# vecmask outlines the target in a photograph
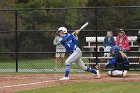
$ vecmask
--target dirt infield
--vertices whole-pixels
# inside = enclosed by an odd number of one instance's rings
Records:
[[[55,86],[59,86],[72,83],[89,82],[94,82],[92,83],[97,82],[140,82],[140,74],[129,74],[125,77],[109,77],[105,74],[103,74],[101,75],[101,79],[97,79],[96,80],[95,75],[89,74],[70,74],[70,80],[66,81],[59,81],[59,78],[63,77],[63,74],[31,74],[33,75],[29,74],[31,75],[9,75],[11,76],[7,75],[1,75],[0,78],[0,93],[8,93],[18,91],[34,89],[48,87]]]

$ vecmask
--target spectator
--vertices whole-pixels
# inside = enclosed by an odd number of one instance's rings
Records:
[[[61,39],[60,34],[60,30],[59,32],[58,30],[57,35],[54,40],[53,43],[56,47],[55,61],[55,71],[57,69],[58,65],[59,57],[61,60],[61,67],[64,67],[64,62],[65,52],[66,50],[63,46],[59,41],[60,37]]]
[[[139,50],[140,52],[140,29],[137,35],[137,42],[139,46],[138,52]]]
[[[121,51],[122,50],[124,52],[129,51],[130,50],[128,38],[125,33],[123,29],[120,29],[118,33],[118,36],[116,38],[115,45],[119,47]]]
[[[114,37],[113,36],[113,32],[111,31],[107,31],[107,35],[104,39],[104,52],[110,52],[111,46],[112,48],[115,44]],[[104,53],[105,58],[106,56],[109,57],[110,57],[110,53]]]
[[[113,70],[108,71],[108,73],[106,73],[110,76],[126,76],[127,72],[129,69],[129,63],[127,55],[121,51],[120,51],[119,47],[115,46],[113,46],[110,50],[110,52],[113,57],[110,62],[106,65],[106,69],[108,67],[113,67]]]

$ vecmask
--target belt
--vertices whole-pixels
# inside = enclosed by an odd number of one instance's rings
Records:
[[[74,51],[75,50],[79,49],[79,47],[76,48],[75,47],[71,53],[68,54],[72,54]]]
[[[73,50],[75,50],[79,48],[77,45],[75,45]]]

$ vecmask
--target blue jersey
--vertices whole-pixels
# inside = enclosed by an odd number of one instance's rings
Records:
[[[121,54],[122,53],[117,53],[113,59],[108,63],[108,65],[112,65],[116,68],[114,69],[123,70],[128,70],[129,68],[129,63],[127,55],[126,58],[123,58]]]
[[[61,44],[65,47],[68,53],[72,53],[74,49],[76,49],[78,46],[77,45],[79,41],[76,39],[74,35],[70,34],[66,34],[66,36],[65,36],[60,39]]]

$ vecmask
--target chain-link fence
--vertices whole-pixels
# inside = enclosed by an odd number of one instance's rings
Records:
[[[57,30],[60,26],[65,26],[68,30],[69,34],[70,33],[76,29],[79,29],[85,22],[89,22],[89,24],[85,29],[80,32],[79,37],[80,43],[79,41],[79,46],[83,52],[83,57],[88,57],[89,57],[91,52],[96,55],[92,55],[92,57],[96,57],[97,58],[103,56],[104,52],[102,48],[98,51],[97,47],[103,45],[103,42],[98,42],[98,40],[95,41],[97,42],[93,42],[92,46],[95,46],[95,50],[97,51],[88,51],[92,49],[90,48],[92,47],[87,48],[83,47],[88,45],[88,42],[86,42],[86,37],[105,37],[108,30],[112,31],[114,36],[117,36],[118,33],[116,29],[118,28],[122,28],[124,29],[127,36],[136,36],[140,26],[140,7],[130,6],[132,7],[104,7],[82,8],[63,8],[51,9],[53,8],[45,9],[32,9],[10,10],[0,10],[0,56],[0,71],[4,71],[35,72],[43,72],[50,71],[48,72],[58,71],[62,71],[64,67],[58,66],[58,70],[54,69],[55,65],[54,63],[55,53],[55,46],[53,45],[53,41],[56,34]],[[131,47],[131,51],[129,51],[129,55],[136,57],[140,57],[140,53],[136,50],[138,50],[138,45],[135,41],[134,44],[137,47]],[[74,64],[73,63],[71,68],[75,71],[77,71],[78,67]],[[89,63],[89,59],[87,58],[88,59],[83,59],[85,63]],[[136,60],[137,63],[139,63],[139,60]],[[69,56],[67,55],[66,55],[65,59]],[[58,62],[61,63],[61,60]]]

